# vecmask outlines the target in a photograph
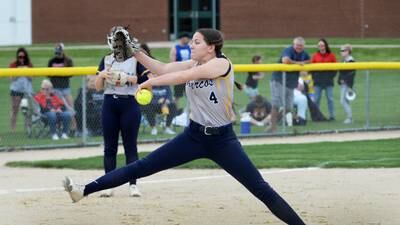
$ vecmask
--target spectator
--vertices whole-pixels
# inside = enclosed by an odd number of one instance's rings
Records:
[[[298,83],[299,73],[298,71],[286,73],[286,87],[283,87],[282,81],[283,79],[283,75],[281,71],[273,72],[270,85],[271,89],[271,101],[272,105],[271,116],[271,126],[265,131],[270,132],[275,132],[277,129],[277,124],[278,120],[282,115],[279,114],[281,108],[285,112],[291,112],[293,104],[293,90],[297,87]],[[302,37],[296,37],[293,41],[293,45],[285,49],[279,58],[278,63],[289,64],[298,64],[303,65],[310,62],[310,58],[308,54],[304,49],[305,41]]]
[[[49,76],[49,78],[53,86],[55,93],[60,97],[65,99],[67,104],[66,107],[72,112],[70,113],[74,113],[74,109],[73,108],[74,104],[73,102],[73,98],[71,94],[70,83],[70,77],[72,76]],[[73,67],[73,63],[72,59],[65,54],[64,48],[64,44],[62,43],[57,43],[55,47],[55,51],[54,52],[55,56],[49,60],[48,65],[48,67]],[[74,118],[73,117],[72,124],[72,128],[75,129],[76,127],[76,122]]]
[[[102,135],[102,124],[98,121],[101,121],[101,115],[103,100],[104,100],[103,91],[97,91],[95,85],[96,76],[90,76],[87,78],[86,95],[86,120],[87,124],[88,134],[95,136]],[[82,95],[83,90],[81,87],[78,92],[78,96],[76,98],[74,102],[74,107],[76,111],[76,115],[75,115],[77,123],[77,132],[81,134],[82,132],[82,118],[83,114],[82,107],[82,99],[83,93]]]
[[[258,81],[264,77],[264,73],[262,72],[249,72],[247,78],[245,85],[245,89],[244,90],[245,92],[252,100],[259,94],[258,89]],[[258,55],[256,55],[252,57],[252,63],[255,64],[261,64],[262,62],[262,57]]]
[[[302,81],[303,79],[304,88],[302,92],[305,96],[307,99],[307,106],[310,112],[310,116],[312,121],[316,122],[327,121],[326,117],[322,114],[320,110],[314,101],[314,87],[313,83],[312,76],[311,74],[305,71],[300,72],[300,74]]]
[[[158,131],[156,127],[156,115],[161,113],[161,115],[165,117],[165,128],[164,133],[169,134],[175,134],[175,131],[171,128],[171,124],[173,119],[178,113],[182,109],[178,110],[175,101],[173,101],[171,88],[168,86],[160,86],[158,87],[153,87],[152,91],[154,96],[151,103],[148,105],[142,106],[143,113],[144,113],[151,127],[151,135],[157,135]],[[145,53],[152,58],[154,58],[151,53],[150,49],[146,43],[142,43],[140,46]],[[147,76],[150,77],[154,77],[155,76],[148,71]]]
[[[49,125],[50,129],[51,136],[53,140],[60,140],[56,130],[57,121],[61,120],[63,126],[61,138],[64,139],[69,139],[68,135],[72,114],[68,111],[67,111],[64,103],[53,91],[53,87],[52,83],[48,80],[43,80],[41,84],[41,91],[34,96],[34,98],[39,104],[41,108],[41,113],[44,114]]]
[[[148,105],[142,106],[143,113],[145,114],[148,121],[151,127],[151,135],[157,135],[158,132],[156,126],[156,113],[160,114],[166,117],[166,122],[165,120],[166,125],[164,133],[169,134],[176,134],[171,128],[172,119],[177,115],[177,108],[175,103],[172,98],[172,92],[170,86],[154,86],[152,90],[153,96],[151,103]]]
[[[329,114],[329,121],[335,121],[335,113],[333,91],[334,82],[334,78],[336,75],[337,71],[312,71],[312,77],[314,81],[315,97],[315,101],[318,107],[320,107],[320,102],[323,90],[325,90],[326,95],[327,99]],[[312,63],[335,63],[336,59],[335,55],[331,51],[329,45],[326,40],[322,38],[319,40],[318,45],[319,51],[315,53],[312,57]]]
[[[346,115],[346,119],[344,120],[344,124],[350,124],[353,122],[352,115],[352,111],[351,107],[350,102],[346,97],[346,94],[348,91],[352,91],[354,83],[354,79],[356,72],[355,70],[341,70],[339,73],[338,84],[340,85],[341,89],[340,101],[345,111]],[[348,63],[355,62],[351,54],[352,54],[352,48],[350,44],[347,44],[342,46],[340,51],[344,63]]]
[[[10,89],[11,103],[11,131],[14,132],[16,131],[16,125],[17,117],[19,109],[19,106],[24,95],[24,93],[29,93],[30,95],[33,91],[32,86],[32,79],[29,77],[18,76],[20,77],[11,77]],[[25,48],[19,48],[16,53],[16,59],[8,66],[11,68],[20,68],[29,67],[29,68],[33,67],[29,57],[28,53]]]
[[[245,111],[250,113],[251,120],[250,121],[252,125],[259,126],[264,126],[269,125],[270,121],[271,105],[264,97],[260,95],[256,95],[252,101],[248,104]]]
[[[170,62],[184,61],[192,59],[191,58],[191,50],[189,44],[190,40],[190,36],[188,33],[184,33],[179,36],[179,39],[177,44],[176,44],[171,48],[169,58],[170,58]],[[181,84],[179,85],[175,85],[174,88],[174,94],[175,102],[178,103],[180,98],[183,97],[185,89],[185,84]]]
[[[293,119],[293,124],[296,125],[306,125],[307,119],[306,114],[308,107],[308,103],[306,95],[304,91],[305,91],[305,83],[302,78],[303,77],[299,77],[297,89],[296,87],[293,92],[294,94],[294,98],[293,103],[295,107],[296,105],[297,112]]]
[[[314,82],[312,78],[312,77],[311,73],[310,73],[303,71],[301,72],[300,73],[301,79],[303,80],[304,84],[304,88],[303,93],[308,97],[314,102],[315,102],[315,97]]]
[[[312,77],[310,73],[303,71],[301,73],[300,71],[300,76],[303,81],[303,84],[304,88],[302,92],[305,96],[307,99],[307,106],[310,112],[310,116],[312,121],[316,122],[327,121],[326,117],[322,114],[320,110],[314,101],[314,97],[313,93],[314,93]]]

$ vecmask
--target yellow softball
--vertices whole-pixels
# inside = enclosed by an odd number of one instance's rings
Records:
[[[152,99],[153,95],[152,96],[152,92],[147,89],[142,89],[136,93],[136,98],[137,102],[141,105],[146,105],[150,103]]]

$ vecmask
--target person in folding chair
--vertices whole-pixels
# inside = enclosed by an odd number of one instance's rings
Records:
[[[122,139],[126,160],[126,164],[132,163],[138,159],[137,141],[141,118],[141,110],[134,96],[139,84],[147,80],[145,73],[146,69],[133,57],[133,54],[127,46],[125,39],[130,37],[125,27],[119,26],[114,26],[107,36],[107,42],[112,52],[101,60],[98,70],[98,75],[95,81],[97,91],[104,90],[104,100],[102,108],[102,121],[104,144],[104,167],[105,173],[109,173],[116,169],[119,134],[121,132]],[[129,181],[129,195],[133,197],[140,197],[141,194],[136,184],[136,179],[134,178]],[[110,197],[114,194],[112,189],[107,189],[100,195],[103,197]]]
[[[95,192],[121,185],[132,179],[144,177],[201,158],[206,158],[215,162],[230,174],[270,209],[272,213],[284,222],[293,225],[301,225],[305,224],[284,199],[265,181],[260,173],[247,156],[234,132],[232,121],[234,116],[233,103],[234,74],[232,64],[229,59],[222,54],[223,38],[219,30],[203,28],[196,31],[191,42],[192,57],[189,61],[165,64],[149,57],[139,50],[139,45],[134,40],[131,44],[136,59],[157,76],[139,85],[139,89],[163,85],[172,85],[186,83],[186,91],[191,111],[191,119],[190,124],[183,132],[167,143],[152,152],[144,158],[107,174],[84,186],[75,184],[68,176],[63,181],[65,190],[69,193],[72,200],[76,202]]]
[[[54,92],[52,83],[46,79],[41,82],[41,91],[37,93],[34,97],[35,101],[39,103],[42,113],[45,117],[46,122],[47,121],[50,128],[51,138],[54,140],[59,140],[59,136],[57,132],[57,122],[60,121],[62,122],[62,128],[61,139],[69,139],[68,135],[71,121],[72,117],[71,113],[67,110],[65,105],[62,99],[60,99]]]

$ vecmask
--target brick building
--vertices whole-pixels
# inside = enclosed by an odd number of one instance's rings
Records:
[[[183,31],[191,32],[200,27],[215,27],[223,31],[227,39],[252,38],[271,38],[292,37],[300,35],[307,37],[400,37],[400,0],[352,0],[334,0],[330,1],[310,0],[299,1],[295,0],[254,0],[250,1],[234,0],[152,0],[116,0],[112,1],[100,0],[31,0],[32,26],[32,42],[37,43],[61,41],[68,42],[104,42],[106,32],[115,24],[130,25],[130,29],[142,40],[149,41],[164,41],[173,39],[176,34]]]

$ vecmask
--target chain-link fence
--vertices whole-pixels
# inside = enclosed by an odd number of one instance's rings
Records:
[[[382,70],[376,71],[360,70],[356,72],[353,90],[354,96],[347,96],[352,112],[352,118],[349,119],[345,109],[341,100],[341,86],[337,83],[338,75],[334,79],[335,83],[333,87],[333,104],[329,110],[326,92],[322,92],[321,100],[318,107],[314,98],[306,97],[308,94],[300,93],[305,96],[296,102],[296,93],[292,112],[285,115],[281,116],[277,133],[292,134],[350,131],[400,128],[400,100],[396,99],[400,92],[395,83],[400,82],[400,77],[397,71]],[[253,135],[269,135],[268,128],[269,124],[267,118],[267,123],[251,123],[250,132],[246,128],[244,132]],[[270,74],[266,74],[264,81],[260,81],[259,92],[265,100],[271,102]],[[235,96],[237,107],[239,112],[245,112],[248,108],[250,99],[245,92],[237,92]],[[303,98],[305,102],[305,121],[298,120],[299,117],[303,117],[301,111]],[[236,76],[244,82],[245,76]],[[333,113],[333,118],[329,118],[331,113]],[[261,117],[258,121],[262,121]]]
[[[41,91],[43,77],[36,77],[32,79],[33,93],[26,93],[22,96],[10,96],[9,91],[0,101],[0,150],[32,148],[51,148],[71,146],[96,145],[103,144],[101,115],[103,99],[103,93],[95,91],[93,78],[85,76],[71,77],[71,93],[74,101],[72,105],[68,105],[68,101],[60,96],[62,102],[65,106],[61,111],[56,113],[56,139],[51,130],[51,122],[41,108],[37,95]],[[385,129],[400,128],[400,90],[397,86],[400,81],[398,71],[383,70],[375,71],[359,71],[356,76],[354,88],[357,97],[350,104],[352,109],[353,117],[351,122],[346,123],[346,113],[340,101],[340,88],[336,83],[333,89],[335,121],[313,121],[311,114],[312,110],[307,103],[305,123],[300,123],[296,120],[299,107],[295,106],[291,115],[282,116],[277,131],[273,133],[267,132],[270,123],[267,118],[270,110],[256,109],[258,114],[255,122],[250,123],[244,118],[253,100],[245,91],[235,90],[235,97],[234,106],[236,113],[234,127],[238,135],[247,136],[259,136],[321,132],[330,132],[375,129]],[[142,116],[139,132],[139,142],[162,141],[173,137],[184,129],[188,122],[190,112],[184,97],[176,103],[171,95],[146,106],[141,106]],[[271,91],[270,87],[271,73],[265,73],[265,77],[259,82],[258,93],[267,102],[271,102]],[[321,114],[328,118],[329,116],[326,96],[323,94],[319,107]],[[8,78],[1,78],[0,89],[5,91],[10,89]],[[247,74],[238,72],[235,79],[244,84]],[[161,93],[171,93],[172,87],[164,87],[160,89],[155,88],[152,90]],[[13,112],[16,116],[16,129],[12,130]]]

